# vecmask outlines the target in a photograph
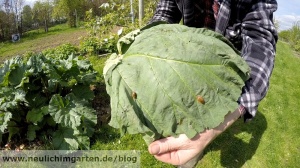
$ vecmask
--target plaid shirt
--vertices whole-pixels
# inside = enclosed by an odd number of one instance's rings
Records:
[[[214,24],[213,20],[211,26],[199,23],[199,19],[203,21],[209,15],[213,16],[212,4],[214,0],[198,0],[199,2],[194,3],[195,0],[160,0],[156,9],[154,16],[150,22],[161,21],[165,21],[169,23],[179,23],[181,19],[185,25],[193,27],[208,27],[222,34],[235,44],[236,47],[241,51],[241,55],[251,68],[250,79],[246,81],[239,99],[238,102],[245,110],[244,119],[247,120],[255,116],[259,103],[265,96],[269,87],[269,81],[274,65],[274,60],[276,48],[277,34],[273,21],[273,14],[277,9],[277,0],[258,0],[254,1],[248,0],[218,0],[220,6],[215,24]],[[204,1],[211,1],[205,3]]]
[[[195,3],[194,12],[194,23],[195,27],[203,27],[214,30],[216,22],[214,15],[214,12],[212,7],[213,5],[213,1],[211,0],[197,0],[193,3]]]

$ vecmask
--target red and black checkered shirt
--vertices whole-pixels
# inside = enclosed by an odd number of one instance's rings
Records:
[[[195,3],[194,12],[195,27],[204,27],[213,30],[215,29],[217,13],[219,8],[219,5],[217,1],[207,0],[197,0],[193,3]]]
[[[269,80],[273,70],[277,37],[277,33],[273,21],[273,14],[277,8],[277,0],[258,0],[252,1],[248,0],[159,0],[156,11],[150,23],[158,21],[164,21],[170,23],[178,23],[182,21],[184,25],[192,27],[206,27],[224,35],[226,37],[230,36],[228,29],[236,24],[240,26],[241,34],[240,33],[242,47],[241,48],[241,55],[251,68],[250,79],[245,83],[245,87],[243,87],[241,96],[237,102],[245,108],[246,114],[253,117],[256,114],[259,102],[263,99],[267,92],[269,85]],[[220,5],[219,9],[213,7],[215,1],[217,1]]]

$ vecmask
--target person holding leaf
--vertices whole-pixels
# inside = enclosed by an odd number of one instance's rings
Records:
[[[246,81],[240,97],[237,101],[238,107],[233,113],[226,115],[223,122],[215,128],[207,130],[190,139],[183,134],[178,137],[169,137],[152,142],[148,148],[150,154],[154,155],[158,160],[175,165],[184,165],[191,160],[195,161],[189,165],[194,165],[200,155],[208,144],[212,142],[215,138],[223,132],[239,118],[243,117],[245,122],[251,120],[256,114],[259,103],[265,96],[268,90],[270,79],[274,65],[277,38],[277,32],[273,20],[273,14],[277,9],[277,0],[183,0],[159,0],[156,11],[150,23],[160,21],[164,21],[171,24],[176,24],[180,22],[189,27],[206,28],[213,30],[223,35],[233,43],[236,49],[240,50],[242,56],[251,69],[250,79]]]

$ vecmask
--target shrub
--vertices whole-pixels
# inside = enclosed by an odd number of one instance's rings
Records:
[[[80,45],[80,53],[84,55],[87,54],[97,54],[110,53],[117,52],[117,48],[116,45],[118,40],[121,35],[126,34],[139,27],[139,23],[137,22],[132,23],[130,15],[129,16],[130,10],[130,3],[128,2],[124,3],[124,2],[115,3],[114,1],[108,1],[108,3],[105,3],[100,6],[101,12],[102,10],[102,15],[100,16],[93,17],[92,10],[87,11],[86,14],[85,26],[89,32],[89,37],[85,38]],[[141,26],[146,25],[147,23],[153,15],[156,5],[156,1],[145,2],[145,15],[143,19],[143,22]],[[138,8],[136,0],[133,4],[134,9]]]
[[[70,55],[75,54],[75,55],[78,54],[79,50],[77,47],[69,43],[65,44],[59,46],[55,48],[48,49],[44,51],[43,52],[43,53],[45,56],[59,59],[67,59]]]

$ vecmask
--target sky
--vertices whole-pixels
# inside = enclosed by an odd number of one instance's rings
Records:
[[[33,5],[35,1],[38,1],[36,0],[24,0],[25,4],[28,5]]]
[[[298,21],[300,25],[300,0],[277,0],[278,5],[278,9],[275,13],[274,12],[275,20],[279,21],[279,30],[285,30],[289,29],[295,24],[296,24]]]
[[[285,30],[290,29],[298,20],[300,25],[300,0],[277,0],[278,6],[278,10],[274,13],[275,19],[276,20],[279,22],[279,30]],[[23,0],[27,3],[25,4],[32,4],[37,0]]]

